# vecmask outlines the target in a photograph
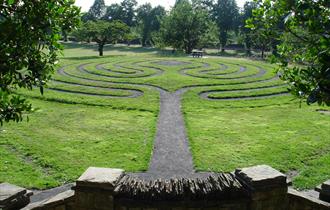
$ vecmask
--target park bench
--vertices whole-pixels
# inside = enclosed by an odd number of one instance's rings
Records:
[[[203,51],[195,50],[192,51],[192,55],[195,59],[195,57],[200,58],[198,57],[203,57]]]

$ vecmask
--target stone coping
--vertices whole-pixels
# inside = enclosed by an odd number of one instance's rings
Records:
[[[0,206],[8,201],[13,199],[18,196],[23,195],[27,193],[27,190],[21,187],[16,186],[8,183],[1,183],[0,186]]]
[[[278,186],[279,187],[283,186],[287,187],[287,178],[285,174],[281,173],[278,171],[269,166],[265,165],[261,165],[257,166],[251,167],[248,168],[236,169],[235,174],[238,179],[244,183],[249,187],[254,189],[267,188],[271,186],[274,187]]]
[[[124,170],[120,169],[101,168],[91,167],[89,167],[77,181],[76,184],[76,188],[83,187],[91,187],[112,190],[114,189],[116,184],[124,174]]]

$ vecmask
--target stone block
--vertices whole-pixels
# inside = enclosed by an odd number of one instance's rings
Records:
[[[42,204],[45,206],[51,206],[64,205],[72,200],[73,200],[74,195],[74,191],[72,190],[68,190],[53,197],[47,200]]]
[[[287,199],[287,194],[288,188],[286,176],[278,171],[274,169],[269,166],[263,165],[248,168],[238,169],[235,172],[236,178],[241,181],[242,185],[246,188],[249,194],[251,200],[250,204],[249,209],[258,210],[285,210]]]
[[[84,174],[77,180],[75,190],[75,203],[76,209],[82,209],[87,208],[85,209],[102,210],[110,210],[114,208],[113,193],[115,187],[118,182],[124,175],[124,171],[120,169],[99,168],[89,167]]]
[[[30,201],[30,197],[33,193],[26,190],[26,189],[7,183],[1,183],[0,186],[0,209],[6,210],[9,209],[18,209],[22,208],[27,205]]]
[[[50,198],[48,198],[42,201],[34,203],[32,203],[26,207],[21,210],[52,210],[50,209],[59,210],[67,210],[67,206],[69,206],[73,204],[74,200],[74,192],[73,190],[69,190],[64,192],[63,192],[56,195]]]
[[[320,198],[322,200],[328,202],[330,202],[330,180],[329,180],[325,182],[321,185]]]
[[[89,192],[81,192],[76,190],[75,195],[75,200],[76,206],[84,207],[93,206],[94,206],[95,202],[93,194],[93,192],[87,193]]]
[[[330,180],[329,180],[325,182],[324,182],[321,187],[323,193],[328,194],[330,195]]]
[[[66,206],[64,205],[60,205],[62,206],[58,206],[53,209],[55,210],[66,210]]]
[[[94,188],[110,190],[114,190],[116,184],[124,174],[124,170],[119,169],[99,168],[91,167],[86,170],[86,172],[77,180],[76,184],[77,184],[76,188],[83,187],[90,187]]]
[[[289,200],[288,205],[290,210],[330,210],[330,203],[325,202],[313,197],[308,196],[304,194],[293,189],[289,189],[288,194]]]
[[[287,187],[286,176],[278,171],[266,165],[260,165],[258,166],[240,169],[237,169],[235,172],[236,177],[251,189],[260,189],[264,188],[269,189],[272,187]]]

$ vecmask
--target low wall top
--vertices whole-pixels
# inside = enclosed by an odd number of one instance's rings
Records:
[[[159,201],[170,200],[172,201],[186,199],[197,200],[201,200],[205,198],[219,200],[224,199],[228,200],[234,197],[244,196],[245,192],[240,182],[236,179],[234,175],[229,173],[227,174],[223,173],[215,174],[215,173],[208,176],[203,176],[196,178],[183,178],[164,180],[160,179],[152,180],[145,180],[135,176],[127,174],[119,181],[115,190],[115,194],[120,197],[133,199],[136,200]]]

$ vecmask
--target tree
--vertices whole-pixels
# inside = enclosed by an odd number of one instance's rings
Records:
[[[313,1],[315,0],[296,1],[276,0],[265,0],[258,3],[258,8],[255,12],[255,16],[261,21],[257,22],[267,28],[278,29],[282,24],[284,32],[280,34],[282,43],[277,46],[278,54],[274,59],[280,64],[279,72],[283,80],[288,81],[290,86],[291,92],[295,95],[301,98],[306,98],[308,104],[315,103],[330,105],[330,13],[329,9],[330,5],[329,1],[325,0]],[[254,28],[254,22],[249,24]]]
[[[198,44],[198,48],[213,48],[217,46],[218,46],[219,42],[218,36],[219,32],[219,30],[216,23],[212,21],[210,21],[206,24],[208,24],[206,32],[202,35],[200,40]]]
[[[122,10],[123,14],[122,13],[123,17],[122,22],[123,22],[130,27],[135,26],[136,20],[135,8],[137,5],[137,4],[136,0],[123,0],[120,5],[121,5]]]
[[[142,47],[143,46],[151,45],[152,39],[152,33],[156,31],[159,31],[161,22],[161,20],[166,14],[166,13],[164,8],[160,6],[153,8],[152,7],[150,3],[148,3],[141,6],[137,9],[137,14],[138,26],[140,30]]]
[[[105,15],[101,19],[109,21],[118,20],[124,23],[130,27],[134,27],[136,24],[136,11],[135,7],[137,6],[137,2],[134,0],[124,0],[119,4],[112,4],[108,7],[107,7]]]
[[[187,0],[180,0],[172,10],[169,15],[164,18],[161,25],[161,34],[163,39],[165,43],[177,49],[183,50],[187,53],[191,53],[194,48],[198,45],[202,37],[207,30],[208,22],[208,15],[206,11],[202,9],[198,8],[193,8],[192,4]]]
[[[130,27],[130,32],[127,34],[126,35],[124,38],[125,41],[127,41],[127,45],[130,46],[132,42],[135,42],[141,40],[140,34],[139,33],[136,27],[132,27],[131,29]]]
[[[238,26],[238,22],[239,16],[238,8],[235,0],[218,0],[216,4],[214,6],[214,17],[217,24],[219,28],[219,39],[221,47],[221,49],[224,53],[227,42],[228,40],[228,32],[232,30],[236,30]]]
[[[63,39],[66,43],[68,40],[68,33],[72,32],[78,24],[72,24],[74,23],[78,23],[78,16],[80,15],[78,10],[67,10],[66,12],[66,16],[64,17],[68,20],[62,23],[61,30]]]
[[[82,23],[78,29],[73,31],[72,34],[76,39],[76,40],[81,41],[87,41],[85,42],[90,43],[92,40],[92,36],[93,36],[92,32],[92,28],[94,27],[93,21],[90,21]]]
[[[137,17],[139,29],[140,29],[141,39],[142,46],[146,46],[148,41],[150,41],[151,27],[151,21],[152,21],[150,16],[152,8],[152,7],[150,3],[146,3],[146,4],[140,6],[137,10]]]
[[[81,35],[77,37],[80,41],[90,41],[88,40],[95,41],[98,45],[98,49],[100,57],[101,56],[103,56],[103,52],[105,44],[111,43],[113,44],[117,42],[117,41],[124,40],[126,35],[129,33],[129,27],[125,24],[120,21],[114,21],[110,22],[101,20],[96,20],[98,21],[90,21],[84,24],[76,33],[77,34],[81,34]]]
[[[124,17],[123,18],[123,13],[121,5],[114,3],[116,4],[111,4],[111,5],[107,7],[106,14],[104,15],[102,19],[105,20],[109,21],[118,20],[123,21]]]
[[[246,24],[247,23],[246,27],[251,30],[251,36],[255,47],[261,50],[262,54],[261,57],[264,58],[264,54],[266,50],[274,49],[273,50],[273,54],[276,55],[277,53],[277,45],[281,35],[283,32],[283,27],[278,27],[282,24],[280,24],[281,20],[279,19],[274,20],[276,19],[271,20],[272,24],[269,24],[265,22],[265,17],[263,17],[264,13],[265,10],[269,10],[271,6],[271,2],[267,0],[267,4],[256,3],[254,8],[252,17],[248,19],[247,18]],[[271,18],[269,15],[267,18]]]
[[[30,90],[34,87],[39,87],[42,94],[43,92],[43,87],[49,79],[54,70],[54,65],[58,61],[57,56],[62,48],[58,42],[60,38],[61,28],[65,25],[69,30],[79,23],[79,8],[74,6],[74,1],[51,0],[47,1],[41,1],[23,0],[19,1],[5,0],[0,5],[0,101],[0,121],[1,125],[5,122],[14,121],[18,122],[23,120],[23,114],[32,111],[32,106],[26,100],[13,94],[16,88],[26,88]]]
[[[198,7],[203,9],[207,11],[208,11],[208,12],[211,18],[212,14],[212,12],[214,7],[213,2],[213,0],[192,0],[192,4],[194,8]]]
[[[92,6],[89,10],[86,16],[85,18],[84,16],[84,20],[88,21],[91,20],[98,20],[102,18],[105,15],[106,11],[106,6],[104,0],[95,0],[93,5]]]
[[[253,16],[253,10],[257,8],[257,4],[254,2],[247,2],[244,4],[244,8],[240,19],[240,31],[244,39],[244,41],[246,52],[249,56],[251,53],[251,48],[253,44],[253,35],[257,35],[256,34],[252,34],[252,30],[250,28],[246,27],[246,22],[247,20],[252,18]]]

